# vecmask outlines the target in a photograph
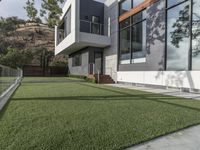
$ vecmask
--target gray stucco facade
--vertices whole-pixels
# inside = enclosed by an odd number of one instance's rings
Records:
[[[117,81],[117,77],[118,53],[118,15],[118,0],[107,0],[105,3],[104,7],[104,12],[105,16],[104,17],[105,29],[108,29],[104,31],[106,35],[110,36],[111,40],[111,45],[108,47],[104,49],[103,66],[104,64],[104,74],[108,74],[109,75],[116,81]]]
[[[87,47],[69,55],[69,61],[68,63],[69,73],[73,75],[81,75],[86,76],[91,73],[93,73],[93,71],[95,71],[93,67],[96,67],[92,65],[95,64],[95,54],[102,54],[103,56],[103,49],[95,47]],[[73,66],[73,60],[74,56],[76,56],[77,55],[81,55],[81,65],[79,66]],[[104,60],[102,60],[101,64],[102,66],[103,61]],[[101,68],[102,70],[99,71],[103,71],[103,69],[104,68]]]
[[[119,65],[118,71],[161,71],[165,70],[165,0],[161,0],[148,7],[147,10],[146,25],[147,23],[146,30],[147,34],[146,41],[146,53],[145,62],[140,63],[124,64]]]
[[[61,42],[56,48],[56,54],[65,51],[69,56],[69,66],[70,74],[79,75],[85,75],[96,74],[96,67],[105,75],[110,75],[116,82],[125,83],[151,85],[173,87],[195,89],[200,89],[200,84],[199,80],[200,76],[199,64],[200,48],[199,50],[200,40],[199,32],[200,26],[200,19],[196,18],[195,14],[200,14],[198,2],[192,4],[191,1],[176,1],[160,0],[154,1],[144,0],[140,1],[132,0],[107,0],[103,3],[96,2],[95,0],[67,0],[65,7],[65,13],[71,6],[72,10],[72,33]],[[82,61],[80,66],[73,66],[73,57],[77,54],[82,56]],[[175,70],[167,70],[169,64]],[[192,30],[198,33],[199,35],[193,36]],[[91,31],[91,27],[95,28],[95,33]],[[192,9],[189,10],[190,6],[194,9],[194,13],[192,13]],[[194,62],[195,69],[191,68]],[[185,21],[181,23],[182,19],[183,17]],[[190,49],[186,50],[189,44]],[[172,6],[168,7],[168,2]],[[180,23],[183,27],[179,28]],[[174,65],[173,61],[178,63]],[[134,6],[134,2],[138,3]]]

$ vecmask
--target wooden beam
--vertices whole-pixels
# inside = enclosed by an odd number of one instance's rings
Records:
[[[128,12],[125,13],[120,16],[119,17],[119,22],[121,22],[133,15],[141,11],[154,3],[158,1],[159,0],[145,0],[144,2],[128,11]]]

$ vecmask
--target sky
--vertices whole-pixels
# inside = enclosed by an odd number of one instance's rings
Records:
[[[2,0],[0,3],[0,16],[5,18],[6,17],[17,16],[19,18],[23,19],[27,19],[27,16],[25,11],[23,7],[24,7],[27,0]],[[41,0],[35,0],[35,6],[38,10],[39,8],[40,10]],[[100,1],[102,2],[106,0],[98,0],[96,1]]]

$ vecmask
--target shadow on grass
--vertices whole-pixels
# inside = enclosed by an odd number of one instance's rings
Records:
[[[135,93],[131,94],[130,92],[134,90],[128,90],[123,92],[120,88],[112,88],[94,85],[88,83],[84,84],[83,83],[79,83],[79,85],[98,89],[106,91],[109,91],[116,94],[117,95],[98,96],[78,96],[58,97],[38,97],[12,98],[12,100],[17,101],[44,101],[57,101],[55,100],[62,101],[95,101],[105,101],[103,102],[110,101],[150,101],[164,104],[182,108],[196,111],[200,111],[200,108],[183,105],[181,104],[173,103],[174,100],[184,101],[188,100],[187,99],[170,96],[163,95],[145,92],[139,93]],[[8,104],[3,111],[4,112],[6,111]],[[0,120],[2,116],[2,112],[0,115]],[[140,92],[142,91],[137,91]]]
[[[32,80],[34,81],[22,81],[22,83],[74,83],[87,82],[84,80],[66,80],[56,81],[52,81],[48,80],[50,81],[46,81],[40,80],[36,81]]]
[[[11,100],[18,101],[89,101],[98,102],[102,101],[103,102],[120,101],[150,101],[169,105],[186,109],[189,109],[195,111],[200,111],[200,108],[193,107],[179,104],[171,102],[168,101],[171,100],[180,100],[184,101],[184,99],[178,99],[175,97],[169,97],[153,96],[153,94],[141,95],[137,94],[139,95],[125,96],[127,95],[119,95],[101,96],[79,96],[61,97],[43,97],[25,98],[14,98]]]
[[[80,85],[88,86],[90,87],[99,89],[108,91],[124,95],[127,95],[129,97],[133,97],[131,98],[136,97],[140,99],[138,100],[147,100],[156,102],[165,104],[174,106],[188,109],[198,111],[200,111],[200,108],[193,107],[169,102],[171,100],[180,100],[184,101],[189,100],[185,98],[181,98],[173,96],[168,96],[162,95],[162,96],[158,94],[162,94],[163,93],[156,94],[154,93],[144,92],[141,94],[133,94],[127,93],[129,92],[132,90],[127,89],[127,91],[129,91],[127,92],[117,91],[120,89],[116,88],[114,91],[114,89],[94,86],[87,84],[81,84],[80,82]],[[138,92],[142,92],[140,91],[138,89]],[[137,90],[133,90],[136,91],[137,91]],[[166,100],[168,101],[165,101]]]

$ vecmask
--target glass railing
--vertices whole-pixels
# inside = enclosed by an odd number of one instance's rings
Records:
[[[64,39],[65,38],[64,33],[64,29],[60,29],[56,30],[59,32],[57,33],[58,35],[57,34],[58,38],[57,41],[58,39],[57,43],[60,44]]]
[[[22,71],[19,69],[15,69],[1,65],[0,66],[0,97],[1,97],[13,86],[20,82],[20,81],[22,77]]]
[[[86,20],[80,20],[80,32],[91,33],[93,34],[104,35],[104,25],[103,24],[91,22]]]

